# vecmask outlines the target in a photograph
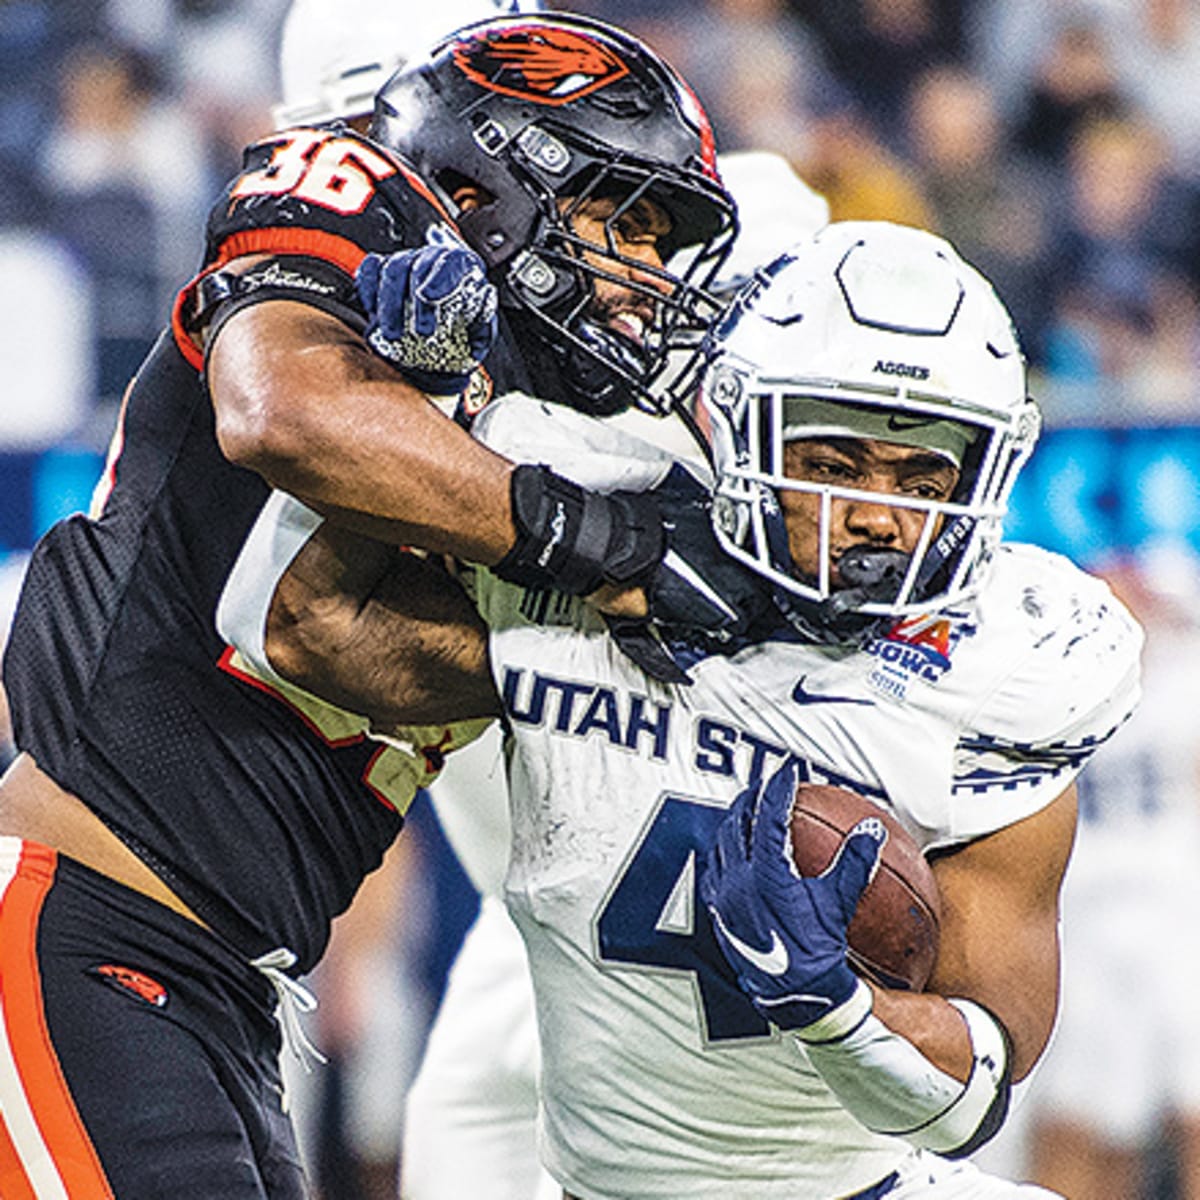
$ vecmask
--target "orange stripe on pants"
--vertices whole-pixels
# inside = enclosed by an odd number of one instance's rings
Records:
[[[38,1200],[25,1174],[24,1168],[6,1128],[3,1113],[0,1111],[0,1196],[7,1200]]]
[[[0,898],[0,994],[3,998],[4,1038],[43,1146],[29,1145],[17,1129],[15,1113],[0,1146],[0,1195],[8,1200],[11,1185],[13,1196],[62,1195],[52,1184],[48,1194],[38,1190],[38,1180],[45,1180],[49,1171],[56,1171],[69,1200],[113,1200],[113,1194],[71,1096],[51,1041],[42,1002],[36,943],[39,916],[55,875],[57,854],[44,846],[22,842],[19,860]],[[10,1185],[9,1168],[22,1173]],[[38,1160],[37,1170],[30,1161],[31,1155]]]

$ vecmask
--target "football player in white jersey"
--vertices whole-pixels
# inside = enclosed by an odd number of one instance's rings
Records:
[[[715,478],[706,482],[649,443],[574,412],[515,395],[483,412],[476,434],[517,460],[547,462],[584,485],[629,488],[674,484],[682,495],[715,483],[714,521],[729,550],[773,582],[780,616],[740,643],[661,642],[678,671],[674,684],[653,679],[615,650],[602,619],[570,598],[520,589],[479,571],[473,583],[507,723],[513,836],[505,896],[529,950],[542,1044],[543,1160],[569,1196],[597,1200],[627,1197],[982,1198],[1048,1194],[987,1176],[958,1161],[1000,1127],[1012,1081],[1028,1075],[1054,1024],[1058,975],[1058,894],[1075,827],[1074,775],[1123,720],[1136,702],[1140,630],[1104,585],[1058,556],[1000,541],[1005,501],[1038,429],[1011,323],[989,285],[936,236],[882,223],[834,223],[756,277],[716,330],[703,392],[714,435]],[[858,979],[846,965],[845,925],[878,850],[864,830],[820,887],[780,868],[791,791],[798,777],[847,784],[892,811],[929,854],[943,898],[941,953],[927,993],[910,994]],[[305,681],[303,659],[288,653],[288,672]],[[826,886],[839,887],[845,911],[828,906]],[[272,624],[265,644],[273,662],[281,648]]]
[[[503,882],[508,859],[509,820],[499,727],[449,757],[444,770],[429,790],[441,825],[481,900],[480,911],[456,957],[407,1103],[402,1159],[402,1193],[406,1200],[448,1200],[469,1193],[499,1200],[556,1197],[560,1189],[539,1164],[536,1150],[537,1078],[540,1067],[533,994],[524,945],[503,903]],[[762,262],[828,223],[829,207],[779,156],[765,152],[732,152],[719,158],[723,183],[737,204],[741,230],[714,288],[731,295]],[[671,413],[655,419],[634,408],[605,420],[684,458],[704,457],[691,429]]]

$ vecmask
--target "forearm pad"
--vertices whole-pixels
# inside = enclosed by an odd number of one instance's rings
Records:
[[[998,1020],[982,1007],[966,999],[949,1000],[965,1019],[972,1044],[973,1066],[965,1084],[934,1065],[911,1042],[892,1031],[870,1012],[852,1029],[829,1040],[813,1040],[822,1036],[821,1022],[805,1028],[797,1038],[812,1064],[847,1111],[872,1132],[901,1137],[914,1145],[955,1159],[972,1153],[999,1131],[1007,1113],[1011,1083],[1010,1039]]]
[[[510,494],[517,537],[513,548],[491,569],[497,577],[523,586],[549,588],[575,595],[586,595],[605,583],[627,586],[643,584],[661,558],[666,544],[657,507],[651,497],[627,492],[608,496],[586,490],[543,466],[518,465],[511,475]]]

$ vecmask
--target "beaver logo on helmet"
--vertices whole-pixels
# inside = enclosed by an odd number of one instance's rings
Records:
[[[546,28],[529,25],[493,30],[482,29],[478,34],[465,36],[454,44],[452,51],[455,63],[474,82],[492,91],[542,104],[559,105],[579,98],[610,84],[629,73],[629,68],[612,48],[584,33],[561,27]]]

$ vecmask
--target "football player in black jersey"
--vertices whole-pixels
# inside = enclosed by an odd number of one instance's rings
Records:
[[[733,230],[732,208],[716,177],[710,128],[688,90],[646,46],[582,18],[526,17],[496,21],[455,38],[381,100],[376,130],[428,172],[347,128],[289,129],[248,150],[244,170],[212,210],[203,274],[182,292],[170,323],[129,388],[93,512],[60,522],[35,549],[3,663],[19,755],[0,785],[0,1192],[3,1196],[294,1198],[305,1190],[279,1088],[276,998],[288,1026],[300,976],[320,958],[330,927],[398,832],[414,792],[479,724],[399,730],[381,744],[365,720],[256,672],[225,644],[217,618],[232,575],[253,573],[290,546],[246,554],[245,539],[278,485],[398,556],[408,543],[497,566],[512,579],[587,593],[603,585],[657,619],[736,627],[753,597],[703,546],[669,544],[654,500],[589,495],[542,468],[514,468],[470,439],[386,360],[389,343],[416,336],[437,342],[418,379],[441,391],[471,375],[466,400],[489,387],[552,387],[556,398],[603,409],[661,396],[672,353],[705,316],[703,285]],[[432,562],[406,554],[394,605],[421,601],[412,641],[423,649],[451,643],[478,618]],[[358,288],[395,288],[401,247],[433,255],[432,326],[367,329]],[[496,704],[478,669],[430,669],[425,655],[411,685],[435,713],[487,719]],[[473,369],[491,341],[490,289],[461,271],[460,235],[483,257],[499,293],[501,334],[484,372]],[[455,171],[419,161],[424,145],[457,135]],[[701,569],[698,589],[670,569],[688,554]],[[379,669],[404,678],[402,646]],[[603,230],[603,244],[582,241],[580,231]]]

